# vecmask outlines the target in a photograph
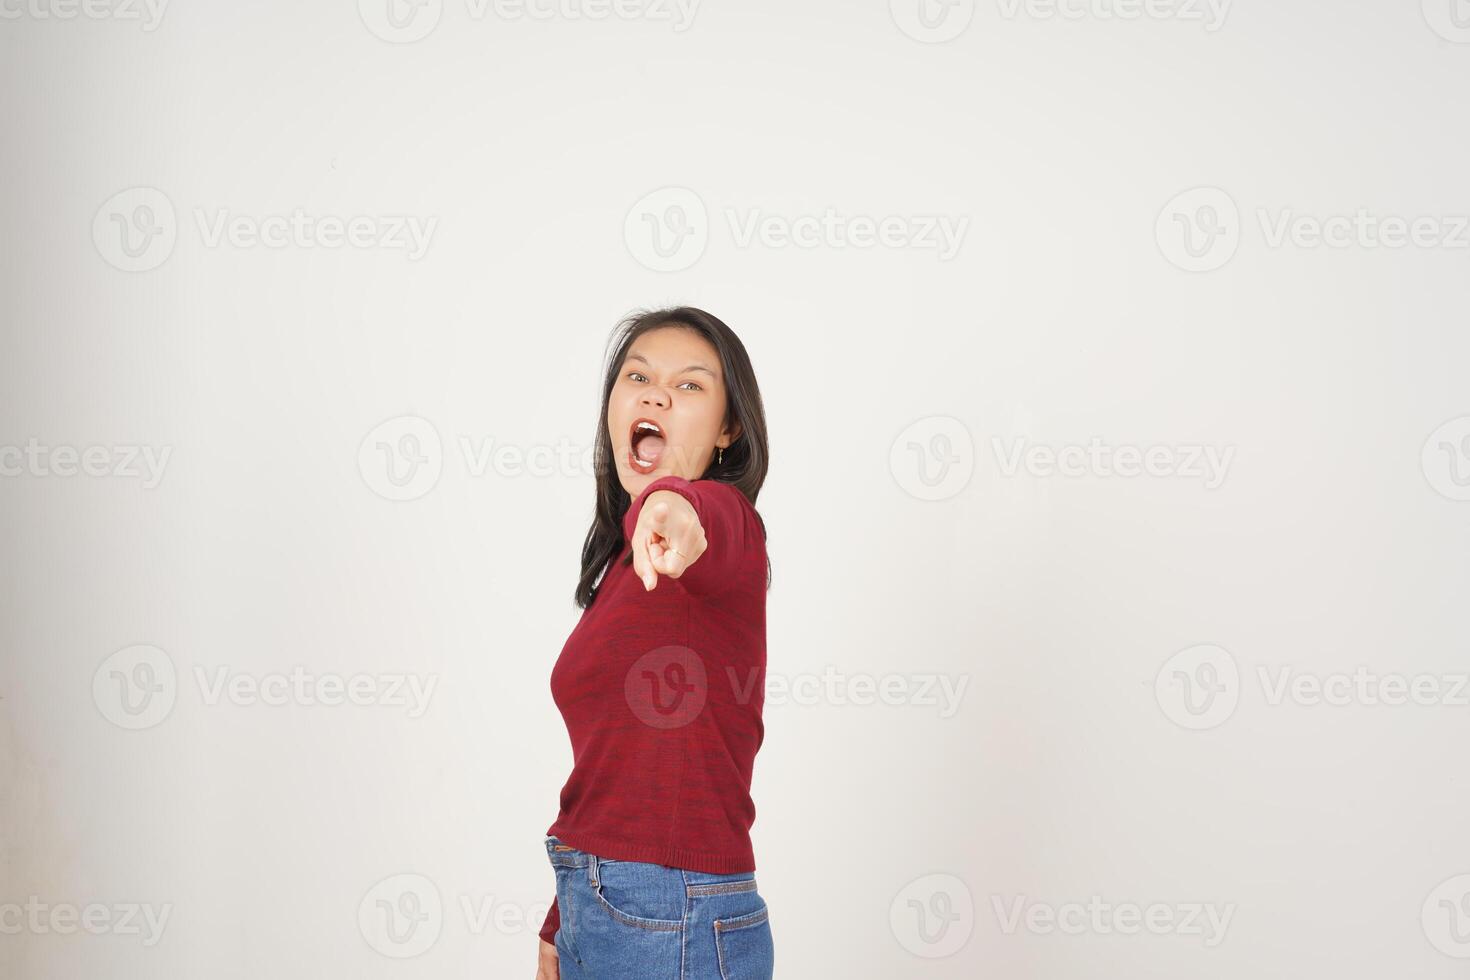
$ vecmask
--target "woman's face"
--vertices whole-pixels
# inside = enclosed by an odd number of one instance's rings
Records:
[[[701,335],[687,327],[663,326],[645,332],[631,344],[614,383],[607,408],[610,441],[620,482],[630,496],[636,498],[649,483],[662,476],[673,475],[692,481],[702,475],[714,457],[716,448],[728,447],[739,434],[738,426],[727,432],[723,423],[726,411],[726,392],[717,350]]]

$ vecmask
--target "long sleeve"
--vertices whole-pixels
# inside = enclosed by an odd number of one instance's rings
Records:
[[[560,919],[558,901],[554,897],[539,934],[541,940],[555,946],[555,935],[560,926]]]
[[[649,481],[623,511],[623,549],[606,570],[595,601],[586,607],[559,654],[550,679],[551,692],[566,724],[574,766],[561,791],[558,818],[545,832],[570,848],[615,861],[637,861],[718,874],[754,871],[756,864],[749,832],[756,813],[751,791],[754,759],[764,737],[767,570],[766,538],[760,514],[737,486],[715,481],[663,477]],[[632,564],[622,564],[648,494],[666,489],[683,497],[700,523],[706,548],[676,579],[661,575],[654,590],[646,590]],[[539,937],[553,943],[562,929],[575,944],[577,907],[562,915],[558,908],[550,908]],[[559,868],[561,879],[573,885],[581,881]]]
[[[754,508],[739,489],[732,485],[710,480],[690,481],[671,475],[658,478],[647,486],[629,508],[624,530],[630,536],[648,496],[657,491],[666,490],[682,495],[694,508],[705,534],[706,551],[677,578],[691,594],[708,594],[717,592],[730,584],[748,549],[759,543],[761,532]]]

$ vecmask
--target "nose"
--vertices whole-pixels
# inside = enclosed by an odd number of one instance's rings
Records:
[[[667,407],[669,400],[667,395],[661,386],[650,384],[645,389],[640,402],[661,407]]]

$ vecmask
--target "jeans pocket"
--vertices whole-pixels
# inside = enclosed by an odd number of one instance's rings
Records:
[[[613,920],[624,925],[651,931],[678,931],[684,928],[684,889],[682,876],[676,871],[657,865],[640,862],[598,860],[598,882],[591,889],[597,901]]]
[[[774,950],[768,909],[762,901],[762,907],[755,911],[735,917],[715,920],[714,926],[719,969],[722,980],[772,980],[774,965]]]

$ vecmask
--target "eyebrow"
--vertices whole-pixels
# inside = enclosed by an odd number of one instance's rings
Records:
[[[694,371],[702,371],[714,378],[716,377],[715,373],[707,367],[698,363],[687,366],[678,373],[688,373]],[[626,356],[626,360],[636,360],[640,361],[646,365],[649,365],[648,360],[640,354],[636,353],[631,353]]]

